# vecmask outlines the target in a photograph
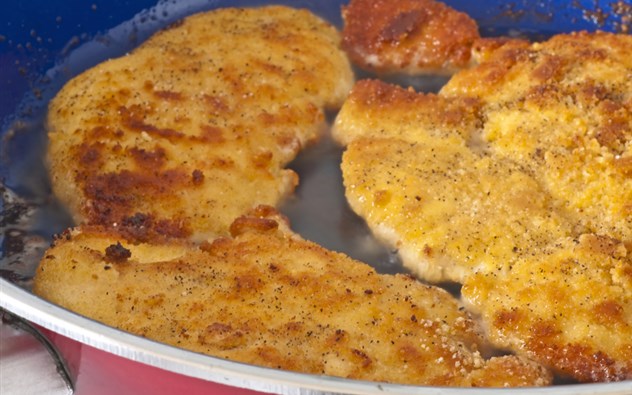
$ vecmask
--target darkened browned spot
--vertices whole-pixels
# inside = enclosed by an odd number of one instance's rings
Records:
[[[481,103],[478,99],[463,97],[443,97],[430,93],[419,93],[411,89],[404,89],[398,86],[377,80],[360,80],[354,87],[349,99],[361,106],[366,106],[372,108],[379,107],[385,111],[401,112],[408,109],[412,111],[419,112],[421,116],[427,117],[429,122],[452,126],[465,124],[473,126],[479,123]]]
[[[530,103],[543,107],[548,107],[552,101],[558,101],[561,96],[565,94],[564,92],[561,92],[558,85],[554,84],[542,83],[544,84],[538,84],[532,87],[526,94],[526,100]]]
[[[154,90],[154,85],[152,81],[146,80],[143,84],[143,90],[147,92],[153,92]]]
[[[215,158],[212,163],[212,167],[219,169],[230,169],[234,167],[235,163],[232,159],[228,158]]]
[[[617,366],[614,360],[604,353],[582,344],[565,344],[559,336],[562,332],[553,321],[534,323],[524,348],[539,361],[549,366],[554,366],[557,372],[574,377],[583,382],[618,381],[625,379],[631,372],[629,367]]]
[[[417,347],[413,346],[410,342],[405,341],[400,343],[397,347],[399,356],[404,363],[412,363],[414,362],[416,366],[423,366],[427,359],[424,356]]]
[[[626,157],[616,157],[613,162],[616,169],[625,174],[632,174],[632,156],[628,156]]]
[[[358,349],[352,349],[352,354],[362,361],[360,363],[363,368],[367,367],[372,363],[372,359],[364,352]]]
[[[215,114],[227,112],[229,108],[224,99],[220,98],[222,97],[207,95],[203,95],[203,99],[211,113]]]
[[[508,329],[518,324],[522,317],[520,311],[517,309],[513,309],[511,310],[501,310],[496,313],[494,319],[494,326],[503,329]]]
[[[172,101],[179,101],[183,99],[183,95],[178,92],[169,91],[165,90],[155,90],[153,82],[149,81],[144,81],[143,88],[146,92],[150,93],[157,98]]]
[[[620,241],[611,237],[607,236],[592,234],[584,234],[579,239],[580,246],[584,249],[611,256],[618,259],[626,253],[622,250],[622,246]]]
[[[586,62],[590,60],[593,61],[603,62],[610,56],[607,50],[601,48],[589,47],[579,42],[577,45],[578,46],[577,57],[578,59],[582,59],[582,61]]]
[[[304,326],[302,322],[298,322],[294,321],[293,322],[289,322],[284,325],[285,329],[290,332],[297,332],[302,330]]]
[[[495,58],[494,62],[487,64],[483,63],[479,68],[484,71],[482,79],[491,84],[497,84],[504,80],[509,70],[517,64],[536,55],[531,49],[524,47],[513,47],[499,49],[501,50],[499,56]]]
[[[230,237],[218,237],[211,242],[213,243],[206,242],[206,241],[200,244],[200,249],[207,253],[216,254],[214,253],[222,254],[222,251],[232,245],[233,241]]]
[[[185,238],[189,237],[193,233],[189,225],[189,221],[185,219],[164,219],[156,222],[154,226],[155,232],[160,236],[164,236],[168,238]]]
[[[202,132],[200,136],[193,137],[194,140],[198,140],[205,143],[220,143],[225,141],[223,134],[222,129],[218,127],[206,125],[202,125],[200,128]]]
[[[273,367],[279,369],[286,369],[288,370],[294,367],[295,360],[290,356],[285,356],[281,354],[278,350],[273,347],[269,346],[262,346],[257,349],[256,353],[259,358],[265,362],[267,366]]]
[[[109,226],[116,222],[120,222],[123,218],[133,215],[132,209],[137,211],[138,203],[154,199],[159,195],[165,198],[176,199],[178,198],[172,193],[185,183],[190,183],[190,176],[179,170],[169,170],[161,172],[133,172],[126,170],[119,173],[96,174],[91,172],[85,172],[79,173],[76,180],[83,189],[89,203],[86,207],[86,213],[89,223]]]
[[[262,288],[262,283],[259,277],[253,274],[245,274],[234,277],[234,285],[236,289],[236,293],[235,296],[238,297],[242,293],[246,292],[255,291]]]
[[[533,337],[543,340],[547,341],[561,333],[561,330],[557,326],[550,322],[539,322],[534,324],[531,328],[531,333]]]
[[[192,181],[194,185],[200,185],[203,183],[204,179],[204,174],[201,170],[197,169],[192,172]]]
[[[439,119],[449,125],[459,125],[466,121],[476,120],[480,117],[479,112],[481,104],[476,98],[450,98],[446,99],[443,98],[439,99],[432,99],[437,101],[437,104],[446,110],[438,111],[438,119]]]
[[[535,79],[542,81],[546,81],[550,79],[554,79],[561,75],[563,71],[566,64],[566,61],[562,58],[558,56],[551,55],[549,56],[544,56],[542,59],[542,63],[533,70],[532,75]]]
[[[163,293],[157,293],[159,294],[148,295],[144,298],[143,299],[142,301],[146,308],[150,309],[154,309],[161,308],[161,307],[164,303],[165,299],[165,294]]]
[[[100,142],[96,142],[91,144],[83,143],[77,147],[79,158],[79,162],[82,166],[87,168],[94,169],[99,168],[103,163],[103,152],[105,149],[105,144]]]
[[[153,169],[157,170],[164,166],[167,159],[166,151],[160,146],[156,146],[155,151],[150,151],[143,149],[139,149],[135,147],[130,148],[128,151],[138,166],[144,169],[149,170]]]
[[[123,137],[124,133],[120,130],[112,130],[111,128],[104,126],[96,126],[88,131],[87,135],[88,139],[87,141],[93,141],[97,142],[106,139],[118,139]]]
[[[328,337],[327,343],[331,345],[342,342],[343,341],[347,339],[348,335],[348,334],[345,330],[341,329],[336,329],[332,335]]]
[[[170,101],[179,101],[183,100],[183,96],[182,94],[178,92],[160,90],[158,91],[153,91],[153,94],[158,98]]]
[[[596,84],[596,83],[592,81],[588,81],[583,83],[578,91],[578,97],[582,103],[594,103],[603,100],[608,96],[609,92],[608,88],[600,84]]]
[[[153,223],[152,217],[148,215],[143,213],[137,213],[131,216],[123,218],[121,225],[125,227],[135,228],[138,229],[147,228],[151,227],[152,221]]]
[[[612,150],[623,150],[624,148],[625,140],[627,132],[629,133],[629,129],[625,123],[611,123],[603,126],[598,129],[595,135],[596,140],[598,141],[600,145],[608,148]]]
[[[604,120],[597,131],[595,137],[601,145],[607,147],[616,154],[624,153],[626,144],[630,142],[632,134],[632,128],[630,124],[630,119],[632,115],[625,105],[607,98],[603,98],[598,105],[598,110],[603,116]]]
[[[124,100],[125,100],[129,99],[132,95],[132,93],[130,89],[126,88],[120,88],[116,93],[117,98]]]
[[[133,131],[144,132],[152,136],[157,137],[164,138],[172,142],[182,138],[186,135],[175,130],[168,128],[159,128],[144,121],[144,111],[138,106],[132,106],[133,108],[129,109],[123,106],[120,106],[119,111],[122,125]]]
[[[287,74],[286,70],[282,66],[272,63],[269,61],[263,61],[259,59],[253,59],[252,61],[257,67],[262,69],[271,74],[275,74],[278,76],[285,77]],[[295,72],[299,72],[297,69]]]
[[[286,150],[290,150],[294,153],[296,153],[300,150],[301,146],[300,140],[296,136],[294,133],[282,133],[276,136],[276,141],[279,147]]]
[[[600,303],[596,305],[593,309],[595,316],[597,320],[605,325],[612,325],[618,323],[623,323],[622,317],[623,311],[623,307],[616,301],[612,300],[608,300]]]
[[[401,40],[427,21],[429,16],[427,12],[424,12],[424,9],[415,9],[402,12],[390,18],[379,34],[379,40],[388,42]]]
[[[153,215],[142,213],[137,213],[133,215],[123,218],[118,227],[119,233],[129,240],[136,242],[159,242],[168,239],[179,239],[188,237],[192,233],[187,220],[179,219],[164,219],[156,220]]]
[[[619,102],[612,100],[603,97],[599,104],[599,109],[602,114],[610,117],[618,122],[622,122],[626,121],[629,114],[624,105]]]
[[[617,367],[614,360],[604,353],[600,351],[596,351],[587,346],[578,344],[571,344],[563,345],[552,343],[549,344],[531,339],[527,343],[526,348],[533,351],[539,361],[550,366],[554,366],[558,374],[570,375],[582,382],[596,382],[619,381],[624,380],[629,373],[625,368]]]
[[[386,205],[390,202],[391,198],[391,194],[389,191],[385,190],[378,190],[380,191],[375,191],[373,198],[374,198],[374,204],[377,206],[381,207]]]
[[[252,162],[255,167],[264,169],[269,167],[271,164],[273,157],[273,153],[269,151],[265,151],[254,155],[252,157]]]
[[[131,256],[131,251],[122,246],[120,242],[115,243],[117,244],[113,244],[107,247],[105,251],[105,261],[112,263],[123,263],[127,261]]]

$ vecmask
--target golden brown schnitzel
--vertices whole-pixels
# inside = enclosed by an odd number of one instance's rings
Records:
[[[249,216],[240,217],[231,226],[232,237],[221,237],[197,247],[180,240],[161,244],[131,243],[119,234],[104,228],[83,227],[71,230],[48,250],[36,274],[34,292],[48,300],[112,326],[162,342],[223,358],[280,369],[377,381],[446,386],[529,386],[550,384],[550,374],[539,365],[521,357],[509,356],[484,359],[479,352],[484,343],[473,321],[452,296],[444,290],[423,284],[406,275],[382,275],[366,265],[302,239],[289,230],[284,220],[270,207],[261,207]]]
[[[532,249],[546,246],[552,238],[563,237],[572,232],[573,225],[557,208],[555,203],[542,189],[535,180],[512,162],[474,154],[469,148],[454,142],[414,141],[392,138],[361,138],[351,143],[344,154],[342,167],[347,198],[353,210],[364,218],[375,235],[397,249],[404,265],[421,278],[433,282],[450,281],[462,282],[475,272],[496,270],[522,254],[532,254]]]
[[[374,232],[399,250],[405,264],[421,276],[433,281],[452,280],[464,283],[463,298],[474,311],[482,314],[483,322],[494,344],[541,361],[559,373],[585,382],[632,379],[630,345],[632,273],[629,255],[632,245],[632,89],[632,36],[584,32],[556,36],[545,42],[528,45],[518,42],[482,50],[480,65],[456,74],[437,95],[423,94],[374,81],[359,81],[336,119],[334,137],[347,146],[342,165],[346,194],[353,209],[365,218]]]
[[[496,154],[509,158],[532,172],[555,199],[561,202],[576,214],[577,221],[593,232],[612,236],[632,247],[632,35],[581,32],[555,36],[547,41],[520,48],[499,48],[485,63],[455,75],[440,92],[443,97],[467,97],[481,102],[482,138],[492,145]]]
[[[469,304],[472,311],[481,314],[490,340],[498,346],[516,351],[548,366],[552,366],[560,373],[585,382],[632,380],[632,255],[618,240],[586,233],[577,238],[564,238],[543,249],[521,257],[500,271],[480,272],[467,279],[462,289],[463,299]]]
[[[470,65],[472,46],[479,37],[478,27],[475,21],[467,15],[448,6],[442,2],[431,0],[352,0],[342,11],[344,21],[343,34],[343,46],[354,63],[366,69],[382,73],[429,73],[448,74]]]
[[[335,28],[307,11],[278,6],[244,9],[228,8],[194,15],[155,35],[130,54],[98,65],[70,81],[51,102],[48,115],[50,171],[55,194],[68,206],[76,222],[119,227],[123,230],[142,230],[134,236],[141,240],[156,237],[193,237],[200,240],[209,235],[227,234],[227,228],[236,217],[260,203],[275,205],[297,185],[297,175],[284,167],[304,145],[318,137],[325,124],[323,112],[326,107],[339,107],[351,87],[353,76],[348,60],[339,47],[340,36]]]

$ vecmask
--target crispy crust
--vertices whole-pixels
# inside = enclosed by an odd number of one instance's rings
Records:
[[[324,125],[324,108],[340,106],[352,84],[353,74],[344,52],[338,48],[340,37],[335,28],[307,11],[277,6],[255,9],[228,8],[195,15],[155,35],[129,55],[102,63],[71,80],[50,103],[48,119],[50,145],[48,155],[54,192],[69,208],[76,222],[116,226],[142,240],[176,237],[203,238],[210,235],[227,234],[230,222],[259,203],[275,205],[294,189],[298,181],[296,173],[283,168],[306,144],[318,138]]]
[[[524,254],[529,255],[535,249],[545,247],[552,239],[565,236],[573,232],[573,225],[533,177],[514,163],[484,155],[480,156],[457,139],[438,141],[432,139],[409,141],[397,138],[359,138],[350,144],[344,154],[342,168],[347,199],[355,212],[367,219],[369,226],[375,234],[397,250],[405,266],[424,279],[433,282],[451,281],[464,282],[476,271],[492,272]]]
[[[352,0],[343,10],[344,25],[343,32],[343,46],[354,63],[366,69],[379,72],[435,73],[448,74],[469,65],[470,61],[472,44],[479,38],[478,27],[475,21],[465,14],[457,11],[440,2],[431,0]]]
[[[429,138],[451,138],[454,134],[466,141],[475,138],[474,134],[480,127],[481,122],[479,114],[480,101],[474,98],[462,97],[445,98],[434,94],[420,94],[412,89],[405,89],[377,80],[358,80],[337,116],[333,126],[332,135],[339,144],[346,145],[358,137],[396,137],[411,141],[425,140]],[[420,128],[420,124],[432,125],[432,127]]]
[[[530,44],[514,41],[479,48],[482,64],[456,74],[437,95],[420,94],[378,82],[359,82],[336,119],[336,140],[349,145],[342,162],[346,193],[354,210],[366,218],[373,231],[399,250],[406,265],[431,281],[454,280],[464,283],[463,297],[473,311],[481,314],[492,343],[538,360],[556,372],[583,381],[609,381],[631,379],[632,291],[630,251],[632,246],[632,173],[629,166],[632,150],[632,35],[581,32],[556,36],[545,42]],[[469,100],[474,106],[469,110],[460,104]],[[460,116],[446,116],[442,109]]]
[[[599,32],[595,33],[580,32],[555,36],[548,41],[527,46],[500,47],[485,63],[456,75],[441,89],[441,97],[467,97],[482,101],[481,117],[486,119],[481,131],[484,139],[493,145],[495,153],[517,162],[535,174],[554,198],[562,202],[574,212],[579,223],[590,231],[614,237],[632,247],[632,182],[630,168],[632,159],[632,36]]]
[[[131,243],[111,229],[88,227],[74,230],[58,240],[46,253],[35,279],[34,290],[39,295],[79,313],[127,331],[180,347],[228,359],[280,369],[377,381],[445,386],[528,386],[549,384],[552,376],[540,366],[523,358],[508,356],[486,360],[477,351],[483,343],[474,323],[448,292],[418,282],[408,275],[379,275],[371,267],[303,240],[289,230],[286,222],[271,207],[261,207],[251,215],[239,218],[231,228],[233,236],[216,239],[199,247],[180,241],[159,244]],[[123,260],[111,261],[110,250],[125,251]]]
[[[469,302],[471,310],[481,312],[493,342],[502,347],[514,349],[556,369],[559,373],[586,382],[632,380],[632,258],[621,243],[608,237],[587,234],[574,239],[567,238],[530,256],[514,261],[509,270],[503,273],[493,272],[480,273],[468,279],[462,289],[464,300]]]

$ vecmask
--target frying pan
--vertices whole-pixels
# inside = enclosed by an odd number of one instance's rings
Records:
[[[66,310],[31,294],[31,278],[38,260],[54,235],[72,224],[69,217],[52,196],[43,160],[46,138],[43,123],[47,103],[68,80],[82,71],[106,59],[126,53],[159,29],[189,14],[220,7],[271,4],[265,1],[175,0],[162,1],[148,0],[26,0],[0,3],[0,211],[0,308],[43,334],[64,363],[76,394],[203,394],[247,394],[268,393],[291,394],[473,394],[552,395],[581,394],[617,395],[632,394],[632,381],[598,384],[561,384],[546,388],[508,389],[471,389],[410,386],[352,380],[269,369],[211,357],[172,347],[114,329]],[[372,264],[381,272],[395,272],[403,270],[390,252],[378,247],[366,248],[368,232],[343,203],[338,164],[341,149],[326,141],[303,154],[292,165],[302,178],[294,200],[281,209],[289,216],[294,229],[307,238]],[[526,35],[532,38],[544,38],[555,33],[576,30],[629,31],[632,10],[627,1],[544,1],[454,0],[445,2],[477,19],[483,35]],[[340,8],[344,1],[323,0],[274,2],[297,7],[305,7],[337,25],[341,25]],[[442,80],[422,78],[413,82],[422,89],[432,90],[441,85]],[[318,194],[324,185],[327,192]]]

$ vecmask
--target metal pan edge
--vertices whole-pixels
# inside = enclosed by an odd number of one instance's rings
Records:
[[[585,395],[592,394],[615,395],[632,395],[632,381],[609,383],[565,385],[540,388],[487,389],[475,388],[449,388],[401,385],[351,380],[328,376],[311,375],[254,366],[204,355],[162,344],[109,327],[59,307],[36,296],[0,278],[0,307],[29,321],[73,340],[124,358],[179,374],[186,378],[196,378],[235,387],[280,394],[353,394],[364,395],[387,394],[448,395],[464,394],[474,395],[499,393],[517,395],[536,395],[541,394],[564,395]]]

